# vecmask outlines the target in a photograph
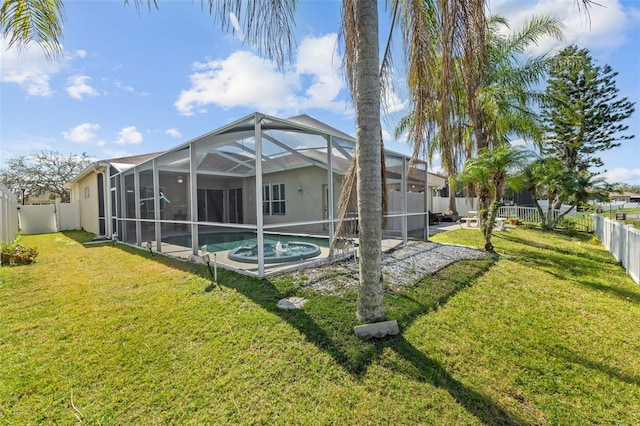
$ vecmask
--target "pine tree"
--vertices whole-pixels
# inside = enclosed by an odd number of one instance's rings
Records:
[[[619,146],[623,140],[633,139],[634,135],[620,135],[628,129],[622,122],[633,114],[635,104],[626,98],[620,98],[615,79],[618,73],[613,71],[609,64],[603,67],[597,66],[587,50],[571,45],[562,50],[555,59],[550,69],[542,112],[546,135],[543,144],[543,154],[560,159],[567,171],[593,173],[592,168],[604,166],[597,153]]]

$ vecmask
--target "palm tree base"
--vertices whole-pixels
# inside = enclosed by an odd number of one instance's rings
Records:
[[[368,340],[372,338],[380,338],[385,337],[391,335],[395,335],[399,334],[399,328],[396,320],[391,320],[385,321],[361,325],[354,327],[354,332],[357,337],[364,340]]]

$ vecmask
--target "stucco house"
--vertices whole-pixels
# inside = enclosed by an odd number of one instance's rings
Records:
[[[609,192],[609,198],[614,202],[631,202],[640,203],[640,194],[637,194],[624,191],[626,192]]]
[[[256,113],[164,152],[95,162],[70,182],[71,200],[80,205],[82,228],[101,236],[140,246],[150,245],[154,250],[181,257],[196,256],[204,251],[215,252],[228,247],[226,243],[249,234],[256,239],[255,266],[238,268],[265,277],[264,240],[277,233],[277,240],[307,237],[332,239],[337,216],[336,208],[345,174],[353,156],[355,140],[350,136],[306,115],[283,119]],[[426,164],[419,163],[409,169],[409,158],[401,154],[385,151],[387,199],[387,225],[383,235],[405,243],[411,235],[427,235],[429,205],[435,189],[445,187],[445,178],[426,171]],[[233,263],[221,259],[220,263],[233,267]]]

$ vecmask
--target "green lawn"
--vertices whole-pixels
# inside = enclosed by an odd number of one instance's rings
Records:
[[[325,296],[299,289],[301,283],[286,277],[259,280],[219,270],[220,289],[210,285],[207,269],[120,245],[82,246],[90,236],[80,232],[23,237],[22,243],[36,245],[41,253],[35,265],[0,268],[0,424],[328,424],[553,424],[640,424],[640,289],[605,250],[585,239],[517,228],[493,236],[499,258],[455,263],[406,292],[385,295],[388,316],[399,321],[402,335],[384,340],[364,342],[354,337],[355,295]],[[478,246],[482,244],[479,231],[459,230],[436,235],[433,240]],[[279,298],[298,294],[310,300],[301,311],[281,311],[274,306]]]

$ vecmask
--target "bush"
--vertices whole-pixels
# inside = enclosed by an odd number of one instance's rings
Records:
[[[602,243],[599,238],[595,235],[593,235],[589,241],[590,244],[595,245],[602,245]]]
[[[38,253],[37,248],[33,247],[27,247],[15,242],[9,244],[3,243],[0,250],[0,263],[3,265],[25,265],[34,263]]]

